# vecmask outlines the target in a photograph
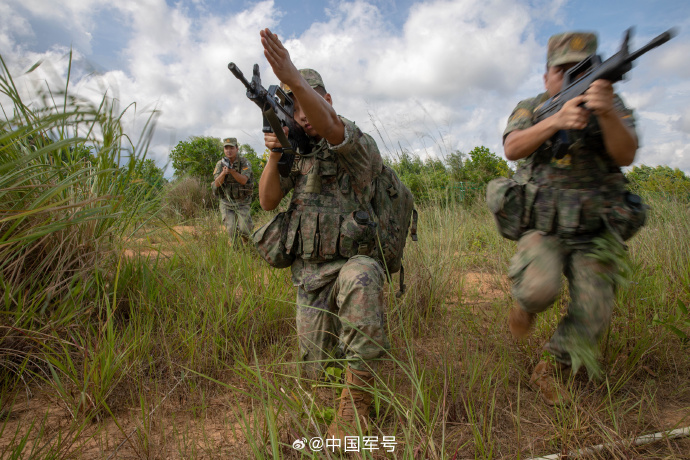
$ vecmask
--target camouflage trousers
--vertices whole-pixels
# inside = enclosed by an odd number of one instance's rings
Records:
[[[300,357],[303,362],[302,370],[307,378],[318,378],[331,359],[347,359],[347,365],[355,369],[372,372],[376,370],[376,359],[382,356],[389,346],[384,324],[383,293],[385,279],[383,270],[378,262],[368,256],[355,256],[347,261],[341,269],[336,279],[321,288],[308,292],[301,287],[298,288],[296,321],[299,340]]]
[[[554,235],[547,235],[542,232],[533,230],[524,234],[518,242],[518,251],[511,261],[509,275],[513,283],[513,293],[519,304],[525,311],[536,314],[544,311],[554,303],[560,293],[562,274],[565,274],[569,284],[570,301],[567,313],[561,320],[555,332],[544,348],[558,361],[571,366],[571,354],[584,353],[583,349],[595,349],[598,340],[609,325],[615,300],[615,286],[607,275],[615,268],[607,265],[588,255],[591,251],[593,245],[581,244],[575,245]]]
[[[253,224],[249,205],[232,205],[221,200],[220,205],[220,209],[222,221],[225,225],[231,240],[234,240],[237,233],[251,240],[251,235],[253,228]]]

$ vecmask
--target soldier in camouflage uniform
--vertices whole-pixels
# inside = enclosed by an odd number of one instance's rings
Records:
[[[245,240],[250,238],[253,227],[252,219],[250,214],[253,188],[252,169],[247,159],[238,154],[238,143],[236,138],[229,137],[223,140],[225,159],[218,161],[214,169],[214,181],[212,185],[213,192],[220,197],[220,210],[222,219],[227,229],[232,242],[235,242],[238,234]],[[224,162],[232,167],[227,167]]]
[[[530,203],[530,208],[524,207],[530,222],[528,229],[519,239],[517,254],[512,258],[509,273],[518,305],[509,314],[509,329],[517,338],[527,335],[538,313],[545,311],[558,297],[561,287],[561,277],[564,273],[569,283],[570,301],[567,314],[563,317],[550,341],[545,346],[545,355],[532,374],[531,383],[541,391],[544,400],[551,404],[565,401],[567,395],[560,379],[583,364],[596,363],[597,341],[609,325],[615,298],[615,286],[612,273],[615,269],[615,257],[623,248],[622,239],[607,221],[606,215],[625,191],[625,180],[619,167],[633,163],[638,145],[632,113],[614,93],[611,82],[596,80],[584,94],[567,102],[557,114],[535,124],[532,115],[543,103],[560,91],[566,71],[597,50],[597,39],[593,33],[570,32],[553,36],[548,42],[547,67],[544,77],[546,92],[519,103],[510,116],[503,137],[505,156],[512,161],[527,159],[515,179],[527,184],[525,201]],[[571,144],[567,154],[561,159],[555,159],[551,139],[559,130],[567,130]],[[603,246],[609,258],[595,253]]]
[[[342,439],[346,433],[354,434],[357,420],[366,427],[372,396],[367,389],[373,385],[377,359],[383,355],[388,346],[384,325],[383,292],[385,277],[381,264],[370,256],[374,249],[373,232],[365,225],[359,225],[353,220],[357,211],[372,214],[373,179],[382,171],[383,163],[375,141],[352,122],[337,115],[332,106],[332,97],[326,90],[320,74],[311,69],[297,70],[278,37],[266,29],[260,32],[267,59],[283,88],[295,101],[294,118],[312,140],[312,151],[297,160],[289,177],[281,177],[276,166],[281,154],[272,151],[259,183],[259,195],[262,209],[273,210],[289,190],[293,191],[283,238],[286,252],[296,254],[291,266],[293,283],[298,289],[296,320],[302,369],[311,377],[317,377],[326,363],[333,358],[346,358],[345,384],[336,418],[329,429],[329,435]],[[272,132],[264,136],[267,149],[280,148],[280,143]]]

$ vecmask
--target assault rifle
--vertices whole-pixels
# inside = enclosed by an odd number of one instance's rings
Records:
[[[253,66],[253,76],[251,82],[247,81],[243,74],[235,64],[231,62],[227,66],[234,76],[243,83],[247,89],[246,96],[261,108],[263,119],[263,133],[273,132],[281,143],[282,149],[272,149],[276,151],[283,151],[278,164],[278,169],[281,176],[286,177],[290,174],[296,156],[309,153],[311,149],[308,137],[301,127],[294,119],[294,101],[277,85],[270,85],[267,91],[261,84],[258,63]],[[287,125],[289,131],[287,137],[282,128]]]
[[[221,160],[221,167],[225,166],[226,167],[229,169],[233,169],[233,165],[230,162],[227,157],[223,157]]]
[[[567,101],[584,93],[594,81],[600,79],[607,80],[613,83],[623,80],[626,73],[632,69],[633,61],[649,51],[665,43],[676,35],[675,29],[670,29],[656,37],[640,49],[632,53],[628,52],[628,44],[632,28],[626,30],[620,50],[603,63],[599,55],[594,53],[570,69],[565,74],[561,91],[545,102],[534,114],[535,124],[557,113]],[[558,159],[563,158],[567,152],[570,144],[566,130],[562,130],[554,135],[554,157]]]

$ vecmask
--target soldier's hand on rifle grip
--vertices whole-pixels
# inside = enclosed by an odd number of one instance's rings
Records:
[[[601,79],[599,80],[595,80],[584,93],[584,97],[585,107],[597,116],[606,116],[614,112],[614,94],[612,82]]]
[[[280,158],[282,153],[282,146],[276,135],[272,132],[268,133],[264,133],[264,137],[265,145],[269,150],[269,157],[277,162]],[[283,131],[287,137],[289,130],[287,127],[283,127]]]
[[[581,105],[585,102],[585,96],[577,96],[566,102],[557,114],[556,127],[560,130],[581,130],[586,128],[589,120],[590,112]]]

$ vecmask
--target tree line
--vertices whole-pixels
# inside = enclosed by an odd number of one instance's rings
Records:
[[[419,204],[430,203],[469,202],[484,194],[487,183],[496,177],[511,177],[517,165],[512,165],[484,146],[479,146],[466,153],[456,150],[444,158],[432,157],[423,158],[403,150],[392,156],[384,156],[384,161],[396,171],[402,182],[408,186]],[[195,178],[202,187],[207,185],[210,190],[215,164],[224,155],[221,139],[207,136],[192,136],[188,140],[179,142],[171,151],[170,158],[174,173],[173,183],[188,178]],[[633,191],[643,194],[661,194],[665,196],[690,202],[690,178],[677,168],[662,166],[653,167],[643,165],[634,167],[625,173]],[[239,153],[248,160],[252,167],[255,184],[253,210],[259,210],[258,193],[258,181],[267,159],[268,152],[259,154],[248,144],[241,144]],[[151,174],[150,182],[155,183],[163,172],[148,164],[145,174]],[[215,207],[215,202],[208,207]]]

